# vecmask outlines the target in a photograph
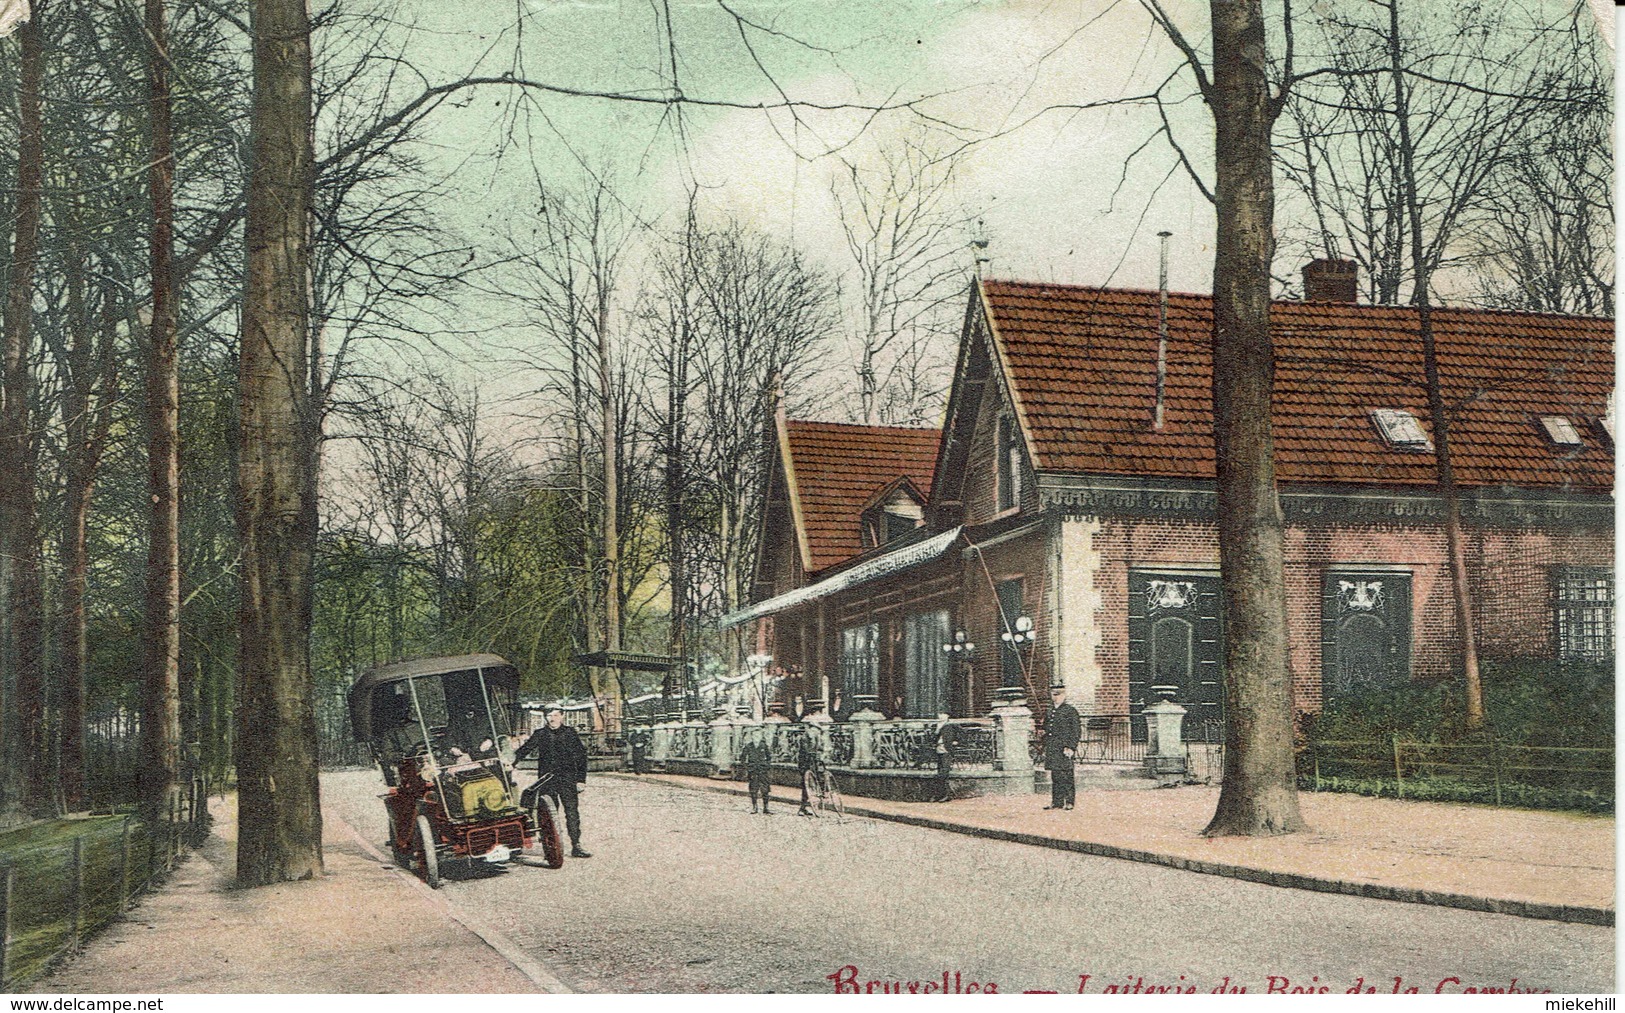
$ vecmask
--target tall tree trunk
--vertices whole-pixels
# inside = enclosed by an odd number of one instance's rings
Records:
[[[615,396],[615,373],[609,329],[610,305],[610,282],[608,269],[600,266],[596,279],[597,294],[595,318],[600,382],[603,474],[602,533],[605,576],[604,597],[604,642],[606,651],[621,651],[621,599],[619,557],[619,440]],[[608,669],[598,669],[591,681],[595,702],[612,696]],[[607,709],[599,705],[595,710],[608,722],[618,718],[618,700]]]
[[[48,787],[40,783],[44,773],[44,685],[45,621],[36,504],[37,442],[33,434],[31,414],[32,379],[30,358],[34,280],[38,259],[43,187],[43,133],[41,93],[44,67],[44,0],[35,0],[30,20],[19,29],[20,57],[18,88],[18,169],[11,270],[4,314],[4,342],[0,352],[0,671],[11,674],[14,699],[4,712],[6,772],[0,776],[5,805],[36,808],[49,798]]]
[[[1227,736],[1223,785],[1215,814],[1204,833],[1211,836],[1284,834],[1305,829],[1296,796],[1282,540],[1283,524],[1273,473],[1272,408],[1274,364],[1270,322],[1270,266],[1274,251],[1271,131],[1273,112],[1265,69],[1265,35],[1260,0],[1212,0],[1213,78],[1209,98],[1216,124],[1216,245],[1213,290],[1213,417],[1217,471],[1219,545],[1224,594],[1225,681]]]
[[[1484,724],[1483,696],[1466,563],[1459,497],[1454,477],[1450,445],[1449,419],[1443,396],[1430,303],[1430,272],[1426,256],[1410,119],[1408,84],[1401,65],[1403,58],[1399,18],[1399,0],[1389,0],[1389,44],[1390,69],[1395,89],[1395,114],[1399,136],[1400,190],[1404,197],[1414,281],[1412,300],[1417,309],[1433,440],[1435,445],[1436,480],[1445,511],[1445,529],[1455,617],[1462,655],[1467,727],[1476,730]]]
[[[242,318],[239,388],[241,429],[236,510],[241,554],[236,754],[239,789],[238,884],[250,886],[315,877],[322,872],[317,736],[310,665],[311,575],[316,526],[316,490],[313,483],[315,428],[307,369],[309,336],[309,228],[313,180],[310,25],[304,0],[254,0],[254,89],[251,123],[251,172],[247,201],[247,266]]]
[[[688,648],[687,623],[688,585],[685,555],[683,498],[685,482],[684,471],[686,449],[684,436],[687,383],[687,361],[690,333],[686,308],[675,334],[676,339],[670,362],[666,418],[664,493],[665,520],[667,532],[669,581],[671,600],[669,620],[668,654],[685,662]]]
[[[177,329],[173,269],[173,142],[168,74],[167,35],[163,0],[145,0],[145,17],[149,46],[149,116],[151,139],[149,186],[151,200],[150,265],[152,293],[151,322],[148,331],[145,411],[148,434],[150,529],[146,578],[143,656],[142,755],[139,800],[143,818],[151,822],[162,816],[175,795],[180,755],[179,671],[180,657],[180,612]]]
[[[111,409],[117,397],[117,374],[110,301],[104,297],[99,347],[93,347],[86,291],[87,274],[83,250],[70,242],[64,274],[69,324],[61,411],[64,436],[64,500],[60,541],[63,573],[60,594],[57,642],[56,700],[60,711],[57,762],[58,792],[70,812],[84,801],[86,780],[84,741],[85,676],[88,665],[88,641],[85,602],[89,565],[87,534],[92,494],[111,424]]]

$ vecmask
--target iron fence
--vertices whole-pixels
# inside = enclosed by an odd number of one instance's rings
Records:
[[[1081,717],[1081,738],[1076,754],[1079,764],[1126,764],[1143,762],[1147,753],[1147,739],[1144,716],[1140,715],[1116,714],[1092,714]]]
[[[934,768],[936,764],[936,745],[939,732],[937,722],[930,720],[898,720],[875,723],[873,734],[873,754],[876,767],[891,769]]]
[[[990,724],[982,723],[972,724],[955,722],[954,727],[954,739],[950,754],[951,766],[958,768],[991,767],[997,757],[998,747],[998,730]]]
[[[855,734],[851,724],[839,723],[828,727],[828,750],[827,761],[829,765],[837,767],[847,767],[851,765],[855,749]]]

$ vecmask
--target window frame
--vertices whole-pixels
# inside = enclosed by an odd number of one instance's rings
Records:
[[[1552,601],[1553,647],[1559,663],[1612,663],[1616,655],[1615,629],[1617,590],[1614,574],[1610,567],[1561,565],[1552,570]],[[1589,597],[1580,585],[1592,585],[1592,590],[1600,590],[1605,597]],[[1581,616],[1578,627],[1574,627],[1576,613]]]
[[[1021,507],[1022,483],[1021,469],[1022,461],[1016,419],[1010,413],[1004,413],[999,416],[997,431],[996,501],[998,512],[1017,510]]]

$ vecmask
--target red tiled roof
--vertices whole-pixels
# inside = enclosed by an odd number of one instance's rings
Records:
[[[990,281],[982,284],[1041,470],[1175,478],[1212,478],[1214,471],[1211,424],[1211,297],[1170,294],[1165,426],[1153,431],[1158,293]],[[1452,455],[1459,484],[1606,491],[1613,486],[1613,452],[1595,427],[1613,384],[1613,321],[1560,315],[1438,308],[1432,314],[1446,404],[1468,401],[1452,425]],[[1422,359],[1415,308],[1327,303],[1275,302],[1271,315],[1276,356],[1275,433],[1277,477],[1283,481],[1409,486],[1434,484],[1433,454],[1389,450],[1369,421],[1372,408],[1408,408],[1427,428]],[[1574,452],[1553,447],[1539,426],[1539,415],[1566,415],[1580,431],[1585,445]]]
[[[907,477],[924,496],[929,496],[941,430],[787,420],[786,430],[814,572],[835,564],[862,552],[859,516],[864,505],[877,490],[900,476]]]

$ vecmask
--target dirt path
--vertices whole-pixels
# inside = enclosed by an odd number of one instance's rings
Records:
[[[448,914],[443,898],[430,895],[403,873],[367,854],[343,822],[331,815],[324,824],[326,875],[321,880],[242,891],[233,888],[235,805],[230,799],[214,806],[217,832],[179,867],[170,883],[141,902],[127,918],[87,944],[86,952],[34,984],[30,991],[62,993],[235,993],[434,992],[511,993],[540,991],[537,983]]]

